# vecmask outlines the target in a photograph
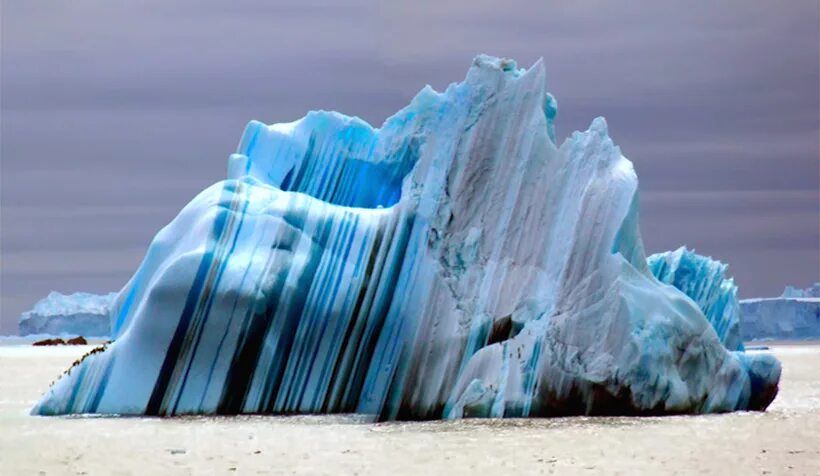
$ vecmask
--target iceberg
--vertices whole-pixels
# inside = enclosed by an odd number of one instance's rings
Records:
[[[685,247],[681,247],[677,250],[650,255],[647,259],[647,263],[652,273],[660,282],[673,286],[692,299],[701,310],[726,348],[732,350],[743,350],[743,341],[740,331],[740,311],[737,295],[737,288],[733,279],[726,277],[727,265],[706,256],[699,255]]]
[[[37,335],[101,337],[110,337],[111,310],[118,293],[99,295],[80,292],[68,295],[52,291],[47,297],[37,302],[32,310],[22,313],[18,322],[20,336]]]
[[[820,298],[820,282],[815,283],[810,287],[805,289],[801,289],[790,286],[786,286],[781,296],[783,298]]]
[[[795,340],[801,340],[820,339],[820,283],[815,283],[812,287],[805,289],[798,289],[787,285],[781,297],[748,299],[739,301],[742,315],[741,330],[743,337],[747,340],[768,340],[772,339]]]
[[[439,93],[428,86],[379,128],[339,113],[318,111],[292,123],[267,125],[252,120],[228,163],[227,179],[203,190],[154,238],[140,267],[118,296],[112,312],[114,342],[89,354],[62,376],[31,410],[35,414],[101,413],[122,415],[360,413],[382,420],[577,415],[704,413],[765,409],[777,393],[781,365],[772,355],[729,350],[698,306],[681,291],[658,281],[649,269],[639,231],[637,177],[631,164],[609,138],[605,119],[597,117],[586,132],[575,132],[558,146],[554,126],[558,104],[546,90],[545,68],[540,60],[526,71],[508,60],[481,55],[475,59],[464,80]]]

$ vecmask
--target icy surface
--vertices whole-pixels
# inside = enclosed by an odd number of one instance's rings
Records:
[[[801,289],[787,286],[780,297],[749,299],[740,301],[742,316],[741,331],[745,340],[783,339],[788,340],[799,340],[820,339],[820,283],[815,283],[811,288]]]
[[[361,413],[391,419],[710,412],[765,408],[776,394],[781,365],[770,355],[728,351],[697,305],[676,288],[659,283],[648,269],[638,227],[637,179],[631,164],[609,138],[602,117],[556,146],[554,132],[556,101],[546,92],[544,68],[540,61],[525,72],[512,61],[479,56],[463,81],[440,94],[427,87],[378,130],[358,119],[331,112],[312,112],[297,122],[269,126],[251,121],[229,162],[227,179],[201,192],[154,239],[140,267],[115,304],[114,344],[85,358],[54,385],[32,411],[39,414],[88,413],[150,414],[221,413]]]
[[[35,335],[102,337],[110,337],[110,320],[111,310],[118,293],[99,295],[80,292],[68,295],[52,291],[47,297],[37,302],[32,310],[23,313],[19,320],[19,332],[20,336]]]
[[[673,286],[681,291],[694,301],[701,310],[718,335],[725,347],[732,350],[743,350],[742,338],[740,334],[740,311],[737,296],[737,289],[732,278],[725,276],[728,266],[712,258],[696,254],[694,251],[682,247],[676,250],[652,255],[647,258],[648,266],[655,277],[663,283]]]

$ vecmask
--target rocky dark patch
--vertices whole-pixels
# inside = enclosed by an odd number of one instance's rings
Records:
[[[32,345],[35,346],[46,346],[69,345],[88,345],[87,340],[82,336],[77,336],[77,337],[66,340],[59,338],[50,338],[34,342]]]
[[[57,338],[50,338],[34,342],[32,345],[35,346],[49,346],[64,345],[67,343],[63,339]]]

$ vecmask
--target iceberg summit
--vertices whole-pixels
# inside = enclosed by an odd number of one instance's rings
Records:
[[[439,93],[428,86],[377,130],[360,119],[331,112],[313,112],[293,123],[269,125],[251,121],[229,161],[227,179],[202,191],[154,238],[139,269],[119,294],[113,309],[113,343],[88,355],[64,374],[34,407],[33,414],[103,413],[121,415],[359,413],[385,420],[576,415],[642,415],[764,410],[776,395],[781,368],[772,355],[726,349],[717,330],[692,298],[655,278],[648,266],[639,231],[637,178],[632,166],[609,137],[603,117],[557,145],[554,129],[556,102],[547,91],[542,61],[525,71],[510,60],[478,56],[463,81]],[[692,279],[714,279],[705,273]]]

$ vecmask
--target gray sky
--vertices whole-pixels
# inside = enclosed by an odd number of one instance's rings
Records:
[[[649,253],[685,245],[729,263],[743,297],[777,295],[787,283],[803,287],[820,278],[820,64],[817,1],[611,1],[559,2],[419,1],[389,2],[300,1],[288,6],[267,0],[147,2],[2,0],[0,224],[0,334],[15,333],[18,315],[51,290],[102,292],[120,289],[137,266],[151,238],[202,188],[225,177],[227,161],[248,119],[270,123],[295,120],[310,109],[333,109],[361,117],[376,125],[401,107],[427,82],[438,89],[462,79],[475,53],[512,57],[525,67],[544,56],[550,88],[559,101],[558,135],[585,128],[596,115],[606,116],[612,137],[636,166],[641,185],[642,231]]]

